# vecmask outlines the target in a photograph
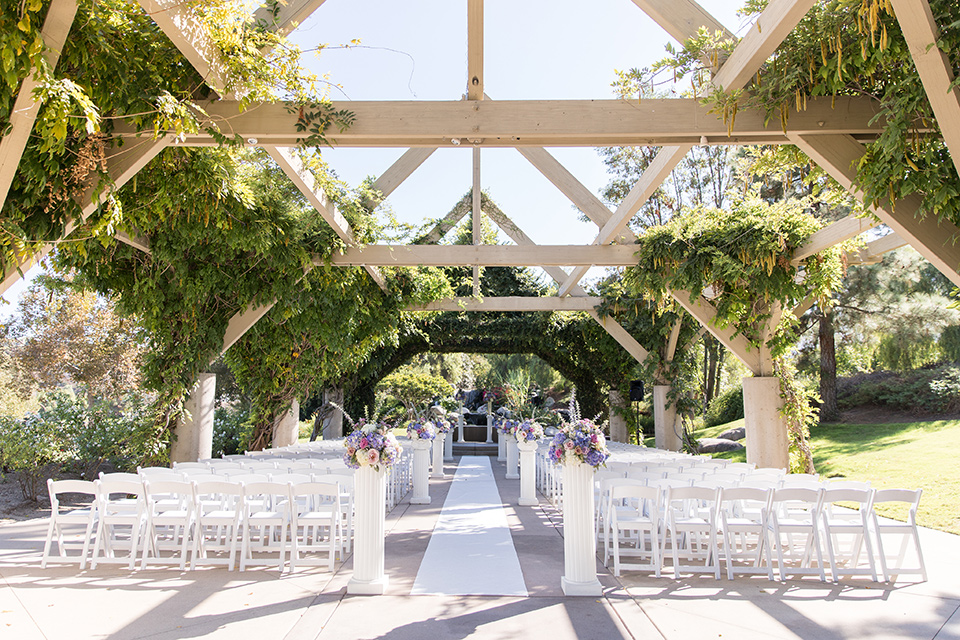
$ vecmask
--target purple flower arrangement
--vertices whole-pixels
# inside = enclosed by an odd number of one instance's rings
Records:
[[[590,420],[582,419],[562,426],[551,442],[549,450],[549,458],[556,464],[575,464],[584,463],[596,468],[604,464],[609,455],[602,429]]]
[[[436,436],[436,432],[434,426],[431,422],[425,421],[423,422],[413,421],[408,424],[407,431],[407,436],[412,440],[434,440]]]
[[[402,449],[390,428],[386,423],[371,422],[361,419],[354,424],[354,429],[346,438],[344,442],[345,447],[344,462],[350,468],[372,467],[377,471],[388,468],[398,462]]]
[[[497,428],[501,434],[506,435],[513,435],[518,425],[517,421],[509,419],[503,419],[497,422]]]
[[[451,424],[449,421],[441,419],[437,419],[432,422],[434,426],[436,434],[448,434],[451,430]]]
[[[544,436],[544,431],[542,426],[534,420],[526,419],[516,427],[515,434],[518,442],[536,442]]]

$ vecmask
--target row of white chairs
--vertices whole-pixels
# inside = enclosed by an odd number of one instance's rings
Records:
[[[257,477],[240,480],[216,477],[187,480],[166,475],[141,480],[111,476],[93,482],[78,480],[48,480],[51,515],[41,563],[44,568],[49,560],[80,562],[81,571],[89,560],[92,569],[102,562],[126,564],[134,570],[139,557],[141,569],[152,562],[177,562],[183,571],[189,556],[191,569],[200,564],[227,564],[232,571],[238,554],[241,571],[251,564],[275,563],[282,572],[288,545],[290,571],[300,564],[318,564],[306,555],[322,550],[328,555],[326,563],[332,571],[337,554],[342,558],[347,549],[348,531],[352,524],[352,491],[344,491],[352,485],[352,476],[320,476],[269,480]],[[93,502],[87,507],[68,511],[61,509],[60,498],[65,493],[89,495]],[[78,555],[69,555],[66,526],[84,527]],[[264,552],[279,553],[279,559],[260,560]],[[228,557],[210,556],[213,551],[220,551]],[[57,555],[52,555],[52,545],[57,544]],[[173,556],[161,555],[169,549]]]
[[[719,579],[723,560],[729,580],[742,573],[763,574],[773,581],[775,565],[781,581],[789,575],[815,575],[825,582],[827,565],[834,581],[844,575],[869,575],[877,582],[877,559],[884,582],[904,574],[916,574],[926,581],[926,572],[916,526],[916,512],[922,490],[883,489],[878,490],[837,486],[825,488],[728,487],[645,483],[633,478],[603,480],[603,517],[601,534],[605,565],[613,561],[615,576],[624,568],[647,569],[660,576],[667,547],[672,555],[674,576],[678,578],[685,572],[707,572]],[[903,502],[909,506],[907,523],[879,518],[874,507],[879,503]],[[884,539],[896,535],[902,538],[897,556],[888,555]],[[912,542],[917,566],[905,566],[908,543]],[[646,562],[625,563],[623,557],[646,558]]]

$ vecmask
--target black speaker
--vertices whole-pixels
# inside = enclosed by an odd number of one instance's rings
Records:
[[[644,386],[642,380],[635,380],[630,382],[629,398],[631,402],[639,402],[644,400]]]

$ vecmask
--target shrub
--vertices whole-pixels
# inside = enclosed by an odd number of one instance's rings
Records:
[[[4,416],[0,418],[0,463],[5,469],[17,472],[17,480],[24,499],[35,501],[43,491],[46,478],[55,475],[59,470],[61,464],[70,458],[67,441],[61,424],[51,419],[42,410],[37,413],[29,414],[21,419]]]
[[[863,406],[887,406],[898,409],[920,413],[933,412],[960,411],[960,369],[954,366],[942,366],[925,368],[903,373],[883,372],[864,374],[838,380],[838,403],[842,409]]]
[[[938,344],[943,359],[948,362],[960,362],[960,325],[951,325],[944,328],[938,340]]]
[[[743,399],[743,393],[742,386],[737,386],[721,394],[713,399],[708,408],[704,416],[704,427],[710,427],[734,421],[744,417]]]
[[[249,411],[243,403],[235,402],[219,404],[215,410],[212,449],[212,457],[242,453],[246,450],[253,430]]]

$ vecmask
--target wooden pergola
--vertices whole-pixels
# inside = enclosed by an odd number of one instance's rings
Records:
[[[298,138],[297,117],[281,104],[259,104],[241,113],[235,96],[227,95],[223,62],[198,17],[180,0],[136,0],[221,98],[204,105],[209,120],[230,136],[239,135],[251,145],[263,147],[349,248],[332,264],[361,266],[386,290],[379,266],[449,265],[474,267],[474,293],[479,290],[479,266],[540,266],[558,285],[557,295],[549,298],[493,298],[439,301],[424,308],[442,310],[511,311],[586,310],[636,359],[643,362],[651,345],[643,346],[611,318],[602,318],[593,310],[597,302],[579,284],[590,267],[635,265],[629,221],[695,145],[794,144],[855,195],[856,166],[865,153],[863,143],[876,140],[884,125],[873,120],[878,107],[868,98],[811,99],[804,111],[791,115],[785,131],[779,121],[765,126],[763,113],[740,111],[732,128],[695,100],[570,100],[494,101],[484,93],[483,0],[468,0],[468,68],[465,100],[333,103],[356,114],[354,125],[336,137],[335,146],[407,148],[372,186],[386,198],[436,150],[445,147],[470,147],[473,159],[473,248],[429,244],[357,246],[350,226],[292,152]],[[482,148],[514,147],[598,227],[591,244],[575,246],[536,245],[506,214],[481,211],[480,158]],[[927,0],[891,0],[954,163],[960,168],[960,96],[948,58],[935,46],[939,32]],[[655,145],[663,148],[621,203],[612,211],[545,149],[558,146],[624,146]],[[958,227],[931,217],[918,218],[919,198],[910,196],[872,212],[895,232],[872,242],[854,260],[868,263],[884,252],[908,243],[960,287]],[[713,70],[713,86],[728,91],[743,88],[817,0],[772,0],[726,60]],[[117,126],[114,145],[107,167],[117,190],[168,145],[207,146],[218,144],[207,133],[154,137],[124,126]],[[29,75],[20,88],[7,134],[0,141],[0,205],[5,200],[40,107],[33,99],[34,82]],[[673,291],[674,298],[760,379],[772,379],[772,357],[763,349],[751,349],[743,337],[714,325],[715,308],[701,292]],[[737,39],[694,0],[632,0],[673,38],[681,42],[696,35],[701,27]],[[753,458],[761,465],[784,466],[786,436],[775,418],[758,417],[748,407],[778,403],[768,385],[763,393],[745,390]],[[870,230],[874,221],[851,216],[819,230],[792,257],[796,265],[821,250]],[[76,14],[76,0],[53,0],[43,27],[47,61],[53,69]],[[324,0],[289,0],[274,12],[261,7],[254,16],[286,35],[322,5]],[[243,309],[230,320],[223,342],[224,352],[271,309],[271,304]],[[481,213],[486,213],[516,245],[483,246],[479,237]],[[4,273],[0,294],[52,249],[49,243],[38,254],[21,257],[20,268]],[[434,243],[460,219],[448,215],[426,238]],[[149,253],[150,239],[118,234],[117,239]],[[94,202],[90,192],[81,202],[83,219],[92,214],[109,193]],[[673,448],[678,444],[664,427],[662,445]],[[670,422],[669,411],[661,406],[658,429]],[[68,236],[78,224],[72,222],[63,232]],[[677,344],[672,338],[668,358]],[[803,313],[809,304],[792,311]]]

